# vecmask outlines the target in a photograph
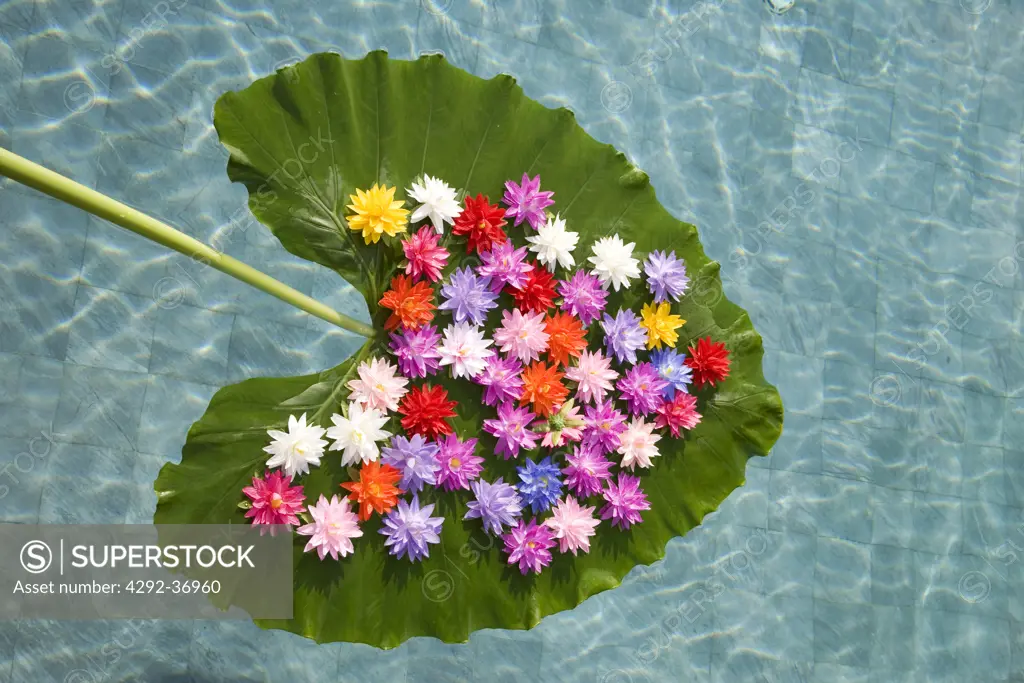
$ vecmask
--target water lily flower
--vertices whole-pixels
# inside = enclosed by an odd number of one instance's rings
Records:
[[[486,532],[495,535],[501,535],[504,526],[511,526],[522,513],[522,499],[513,486],[505,483],[500,476],[493,484],[481,479],[472,482],[471,489],[475,499],[467,503],[468,510],[463,519],[481,519]]]
[[[327,555],[336,560],[354,553],[353,538],[361,537],[363,533],[359,527],[357,515],[350,509],[350,500],[332,495],[329,502],[322,493],[317,503],[307,509],[313,521],[296,529],[297,534],[311,537],[304,548],[304,552],[317,551],[320,560],[324,560]]]
[[[648,349],[659,348],[663,342],[670,347],[674,347],[678,337],[677,329],[687,322],[679,316],[671,313],[671,309],[669,303],[661,303],[654,306],[645,303],[641,312],[642,318],[641,325],[647,330],[648,336],[647,345]]]
[[[481,373],[474,378],[474,382],[485,388],[483,399],[485,405],[492,406],[511,401],[518,401],[522,394],[523,383],[522,376],[523,366],[517,359],[497,357],[489,361]]]
[[[428,227],[424,227],[402,242],[403,252],[408,262],[405,267],[405,273],[409,275],[415,280],[425,277],[432,282],[441,280],[442,272],[451,254],[440,244],[438,235]]]
[[[451,311],[455,321],[459,323],[469,321],[476,325],[483,325],[488,311],[498,307],[495,302],[498,297],[489,287],[489,278],[477,276],[469,266],[451,273],[448,281],[441,289],[441,296],[445,300],[437,307],[441,310]]]
[[[650,253],[644,265],[645,272],[647,276],[649,289],[654,296],[654,301],[660,303],[666,301],[670,298],[676,302],[685,293],[689,285],[689,279],[686,273],[685,262],[677,258],[674,251],[666,255],[663,251],[656,250]]]
[[[386,424],[388,418],[383,412],[375,408],[366,407],[356,402],[349,402],[346,416],[337,414],[330,416],[334,426],[327,429],[326,435],[335,442],[330,447],[331,451],[342,450],[341,465],[348,466],[360,462],[364,464],[377,460],[380,454],[377,443],[390,437],[391,433],[381,428]]]
[[[583,445],[576,445],[571,454],[566,455],[567,466],[561,470],[566,476],[565,483],[569,490],[574,492],[582,499],[602,492],[604,482],[611,478],[611,472],[612,462],[608,459],[594,447]]]
[[[538,436],[528,427],[537,416],[527,408],[514,406],[510,403],[503,403],[498,406],[497,419],[488,419],[484,421],[484,431],[496,437],[497,441],[495,452],[507,459],[517,457],[520,450],[531,450],[537,447]]]
[[[411,434],[419,434],[429,439],[435,439],[439,436],[451,434],[453,430],[447,419],[455,416],[456,401],[448,400],[447,392],[443,387],[427,385],[412,388],[400,402],[398,413],[402,416],[401,427]]]
[[[283,475],[280,471],[265,472],[263,478],[253,477],[251,486],[242,489],[243,494],[250,499],[251,505],[244,516],[253,520],[253,525],[282,525],[297,526],[300,521],[297,515],[303,511],[304,503],[303,486],[291,486],[292,477]]]
[[[593,266],[593,272],[606,288],[610,286],[616,291],[623,287],[628,288],[630,279],[640,277],[639,261],[631,256],[636,243],[625,244],[618,234],[600,239],[592,246],[593,255],[588,260]]]
[[[393,236],[406,231],[407,221],[409,211],[403,208],[404,201],[394,199],[395,187],[388,188],[375,183],[369,191],[357,189],[355,195],[350,195],[348,208],[355,213],[347,217],[349,228],[354,231],[361,231],[365,244],[369,245],[377,243],[383,235]]]
[[[582,270],[577,270],[569,280],[559,281],[558,286],[558,293],[562,298],[561,309],[579,318],[583,326],[588,326],[601,315],[606,304],[608,293],[603,288],[599,279],[595,276]]]
[[[398,502],[398,497],[405,492],[394,485],[401,479],[401,473],[393,467],[374,461],[363,466],[359,471],[359,482],[343,482],[340,486],[350,492],[348,498],[359,505],[358,520],[363,521],[368,520],[374,512],[384,515]]]
[[[605,335],[605,345],[608,354],[615,356],[619,363],[635,363],[637,359],[636,352],[644,347],[648,336],[640,324],[640,319],[633,311],[626,309],[620,309],[614,318],[605,313],[601,325]]]
[[[443,339],[438,349],[441,356],[440,366],[450,365],[453,378],[473,378],[482,372],[489,359],[496,355],[490,347],[493,341],[485,338],[482,329],[468,323],[457,323],[447,327],[443,333]]]
[[[506,551],[509,555],[508,563],[512,565],[518,564],[521,574],[525,575],[530,571],[538,573],[551,562],[550,548],[555,545],[554,533],[547,525],[538,525],[534,519],[527,523],[520,519],[519,524],[502,537]]]
[[[270,445],[263,448],[264,452],[271,454],[265,465],[270,468],[281,467],[288,477],[307,473],[311,465],[319,466],[321,457],[328,442],[322,439],[326,430],[318,426],[306,423],[306,414],[304,413],[297,419],[291,414],[288,420],[288,431],[268,430],[268,434],[273,440]]]
[[[439,448],[435,443],[429,442],[421,435],[415,434],[410,437],[397,435],[391,440],[391,445],[382,449],[381,463],[394,467],[403,474],[399,485],[403,490],[418,493],[426,485],[434,486],[437,482],[437,475],[440,468],[436,458]]]
[[[620,435],[625,429],[626,416],[616,409],[611,401],[600,402],[595,407],[587,407],[585,421],[586,426],[583,442],[601,453],[609,453],[618,448],[620,441]]]
[[[477,267],[477,273],[482,277],[489,277],[491,292],[500,293],[506,284],[515,289],[520,289],[526,284],[527,274],[535,267],[526,261],[527,253],[527,247],[516,248],[510,239],[495,245],[491,250],[480,253],[481,265]]]
[[[577,365],[567,368],[565,372],[565,378],[577,383],[577,395],[581,401],[593,403],[603,401],[606,393],[612,389],[612,382],[618,378],[619,374],[610,367],[611,359],[607,357],[599,350],[592,352],[583,349],[577,360]]]
[[[531,460],[526,460],[523,465],[517,468],[517,472],[520,482],[515,486],[525,504],[530,506],[531,510],[536,514],[547,510],[559,499],[562,489],[561,472],[549,456],[538,462]]]
[[[603,494],[606,503],[602,508],[600,512],[602,520],[612,519],[612,526],[625,530],[629,529],[631,525],[642,521],[641,512],[650,509],[650,505],[645,494],[641,489],[639,478],[619,472],[617,483],[609,482]]]
[[[432,288],[426,282],[420,281],[414,283],[407,275],[396,275],[391,282],[391,288],[380,298],[379,305],[392,311],[384,326],[386,330],[393,330],[401,325],[408,329],[414,330],[432,321],[435,308],[433,301],[434,293]]]
[[[655,425],[647,422],[642,418],[634,417],[625,430],[620,435],[620,442],[617,452],[622,456],[620,463],[621,467],[632,470],[636,467],[647,468],[652,467],[651,458],[661,455],[656,443],[662,439],[661,435],[654,433]]]
[[[677,391],[686,392],[691,381],[691,368],[687,365],[684,355],[672,348],[665,348],[652,351],[650,355],[650,362],[657,370],[659,374],[666,382],[666,386],[662,391],[663,397],[667,400],[671,400]]]
[[[542,312],[524,313],[517,309],[502,311],[502,324],[494,333],[494,340],[501,352],[506,354],[510,354],[524,363],[532,362],[539,359],[541,353],[547,350],[549,337],[545,329],[544,315]]]
[[[460,440],[456,435],[450,434],[444,439],[438,439],[439,449],[436,458],[440,466],[437,485],[446,491],[470,488],[470,482],[478,478],[483,468],[484,459],[474,453],[479,440],[475,438],[471,438],[465,441]]]
[[[556,294],[554,277],[551,272],[535,263],[531,263],[532,269],[527,275],[524,283],[520,289],[513,289],[511,293],[517,307],[523,311],[540,312],[545,312],[553,306]]]
[[[617,383],[616,387],[621,394],[622,399],[626,401],[629,410],[632,415],[646,415],[655,411],[663,400],[662,394],[668,383],[660,375],[650,362],[642,362],[629,369]]]
[[[558,411],[551,415],[547,419],[538,421],[532,425],[533,431],[543,435],[542,446],[550,448],[558,448],[568,442],[580,441],[583,436],[582,428],[586,422],[580,412],[580,408],[570,399],[561,405]]]
[[[678,392],[673,400],[664,402],[658,407],[655,422],[657,427],[662,428],[667,426],[674,437],[678,437],[681,429],[691,430],[701,421],[702,417],[696,409],[696,397],[688,393]]]
[[[566,269],[574,267],[575,263],[572,253],[579,241],[579,233],[566,230],[566,221],[559,216],[555,216],[539,227],[536,235],[531,235],[526,238],[531,245],[529,249],[537,254],[537,261],[545,265],[551,272],[555,270],[556,265]]]
[[[693,370],[695,383],[699,388],[705,384],[714,385],[722,381],[728,376],[730,369],[729,353],[723,342],[712,342],[709,336],[698,340],[697,345],[689,347],[689,356],[686,360],[686,364]]]
[[[409,378],[421,378],[435,374],[439,368],[440,354],[438,347],[441,337],[434,325],[427,325],[415,330],[409,330],[405,328],[400,328],[399,333],[390,333],[390,348],[397,358],[400,371]]]
[[[453,234],[467,237],[467,253],[480,253],[491,250],[496,245],[507,241],[507,236],[503,229],[505,210],[496,205],[490,205],[487,197],[479,193],[476,198],[468,196],[465,199],[465,208],[454,221]]]
[[[563,553],[570,551],[575,556],[580,549],[585,553],[589,552],[590,546],[589,538],[595,534],[595,529],[600,521],[594,517],[594,506],[581,507],[574,497],[568,496],[552,510],[552,517],[547,519],[542,523],[552,529],[554,536],[559,542],[559,550]]]
[[[519,185],[510,180],[505,183],[505,192],[502,201],[508,208],[505,215],[515,219],[514,226],[518,227],[525,219],[535,231],[546,222],[546,215],[544,209],[554,204],[553,191],[540,191],[540,174],[531,180],[525,172]]]
[[[407,391],[408,379],[396,375],[398,368],[387,361],[379,358],[372,358],[359,364],[357,370],[359,377],[348,382],[347,386],[351,391],[349,400],[386,412],[397,410],[398,402]]]
[[[555,411],[556,407],[563,403],[568,395],[568,390],[561,382],[564,375],[557,370],[557,366],[553,365],[549,366],[539,361],[533,363],[523,371],[523,393],[520,401],[521,405],[531,404],[533,411],[542,417],[546,417]]]
[[[433,503],[421,507],[417,496],[414,495],[411,503],[404,500],[398,501],[398,507],[387,514],[378,532],[386,537],[385,546],[389,548],[389,553],[399,559],[406,555],[413,563],[429,556],[429,545],[440,543],[440,531],[445,518],[430,516],[434,509]]]
[[[581,323],[577,318],[561,312],[545,317],[545,331],[548,336],[548,355],[551,361],[559,365],[564,366],[568,364],[570,357],[579,357],[580,353],[586,348],[585,332]]]
[[[410,198],[420,204],[412,211],[411,222],[415,223],[428,218],[438,235],[443,234],[445,222],[451,224],[463,212],[456,199],[457,191],[441,179],[426,175],[421,183],[413,182],[407,193]]]

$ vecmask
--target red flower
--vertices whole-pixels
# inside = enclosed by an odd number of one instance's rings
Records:
[[[522,311],[537,312],[546,312],[553,304],[556,293],[554,276],[545,268],[532,261],[533,269],[528,273],[525,283],[521,289],[510,289],[517,307]]]
[[[586,348],[585,334],[581,323],[577,318],[564,313],[558,312],[553,315],[549,315],[545,320],[545,332],[549,335],[548,352],[550,360],[557,364],[567,365],[570,357],[579,357],[582,350]]]
[[[449,400],[447,392],[443,387],[427,385],[412,388],[400,401],[398,413],[402,415],[401,426],[410,434],[419,434],[428,439],[434,439],[441,435],[453,434],[453,429],[446,419],[456,415],[454,409],[458,403]]]
[[[696,386],[700,387],[707,383],[713,386],[727,377],[730,369],[729,353],[722,342],[712,342],[710,336],[698,340],[696,347],[692,346],[688,349],[689,354],[684,363],[693,370],[693,380]]]
[[[504,243],[508,239],[506,233],[502,229],[505,224],[505,209],[496,205],[490,205],[487,197],[479,193],[475,199],[469,196],[465,197],[465,207],[459,216],[455,218],[452,231],[456,235],[467,236],[467,253],[479,253],[491,250],[494,245]]]
[[[433,301],[434,292],[428,283],[422,281],[412,284],[412,279],[405,275],[398,275],[391,280],[391,289],[386,292],[378,303],[393,312],[385,323],[385,329],[392,330],[401,325],[411,330],[415,330],[428,323],[433,319],[434,311],[436,307]]]
[[[359,508],[358,518],[361,522],[369,519],[374,511],[382,515],[386,514],[393,507],[397,504],[398,496],[404,494],[403,490],[394,485],[400,481],[402,474],[398,469],[386,464],[382,465],[375,460],[363,466],[359,471],[360,478],[359,482],[346,482],[341,484],[342,488],[350,491],[349,499],[358,504]]]

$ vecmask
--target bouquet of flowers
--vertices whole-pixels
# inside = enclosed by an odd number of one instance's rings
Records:
[[[462,519],[478,519],[486,532],[500,537],[508,563],[537,574],[552,561],[552,552],[587,553],[596,527],[603,522],[625,531],[641,521],[648,502],[636,472],[651,467],[663,438],[682,438],[702,420],[689,386],[715,385],[729,375],[729,354],[723,343],[704,337],[684,352],[676,348],[683,319],[671,309],[689,289],[686,263],[673,252],[653,251],[644,257],[616,234],[596,240],[589,256],[577,263],[579,236],[555,210],[553,192],[540,190],[540,176],[523,175],[521,181],[508,180],[500,205],[481,194],[458,202],[457,191],[441,179],[425,175],[405,191],[416,206],[411,212],[395,196],[395,189],[375,185],[350,197],[348,224],[369,245],[403,234],[404,272],[395,276],[378,304],[391,312],[384,326],[390,331],[390,356],[368,358],[359,364],[342,412],[333,414],[327,428],[292,414],[287,431],[269,430],[267,472],[244,488],[246,516],[256,525],[296,525],[298,534],[310,537],[305,550],[336,561],[356,552],[362,523],[379,514],[390,555],[416,562],[428,556],[446,520],[419,499],[424,488],[473,493]],[[440,373],[483,387],[483,402],[494,410],[483,429],[497,440],[493,452],[484,452],[477,438],[459,439],[450,423],[460,407],[430,378]],[[325,457],[338,457],[354,476],[340,486],[346,493],[307,501],[298,480]],[[651,298],[640,310],[607,310],[608,291],[625,288],[642,278]],[[487,457],[519,461],[514,482],[481,477]],[[444,275],[450,247],[463,246],[478,261]],[[516,248],[505,230],[524,230],[528,245]]]

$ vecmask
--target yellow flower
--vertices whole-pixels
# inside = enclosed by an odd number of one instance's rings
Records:
[[[350,229],[361,232],[365,242],[368,245],[379,242],[382,233],[391,236],[406,232],[408,210],[402,208],[404,201],[394,201],[395,187],[389,188],[374,184],[370,191],[356,190],[356,195],[350,195],[351,204],[346,207],[356,213],[347,217]]]
[[[648,332],[647,349],[660,348],[663,341],[668,346],[674,348],[678,337],[676,330],[686,322],[680,316],[672,314],[669,303],[663,302],[654,307],[650,304],[645,304],[641,312],[642,318],[641,324]]]

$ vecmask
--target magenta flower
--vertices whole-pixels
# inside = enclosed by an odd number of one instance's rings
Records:
[[[243,516],[253,519],[253,525],[298,525],[300,521],[297,515],[304,510],[304,495],[302,486],[291,486],[292,476],[285,477],[280,471],[266,472],[263,478],[253,477],[252,485],[241,490],[251,500],[251,506]]]
[[[685,293],[689,285],[689,280],[687,276],[685,262],[677,258],[674,251],[667,255],[662,251],[652,251],[643,265],[647,276],[649,289],[654,296],[654,301],[659,303],[665,301],[669,298],[676,302]]]
[[[483,458],[474,454],[478,441],[475,437],[462,442],[455,434],[449,434],[445,439],[438,439],[439,451],[436,457],[440,468],[437,474],[437,485],[447,491],[470,488],[470,481],[477,479],[482,471]]]
[[[425,226],[402,242],[403,251],[408,261],[404,271],[417,281],[422,275],[432,282],[436,282],[441,279],[441,273],[450,255],[448,251],[439,244],[440,235],[433,230]]]
[[[491,406],[511,401],[518,401],[522,395],[523,381],[521,376],[523,369],[522,364],[515,358],[499,358],[491,360],[481,373],[474,378],[475,382],[485,388],[483,400],[486,405]]]
[[[520,450],[532,450],[537,447],[538,435],[530,430],[529,425],[537,416],[525,407],[517,407],[510,403],[499,404],[497,419],[489,419],[484,421],[484,431],[497,437],[496,454],[503,455],[506,460],[518,456]]]
[[[658,414],[655,420],[655,425],[659,428],[668,427],[674,437],[679,437],[681,428],[691,430],[701,421],[702,417],[696,410],[696,397],[687,393],[677,392],[673,400],[664,402],[657,409]]]
[[[401,373],[410,378],[420,378],[435,374],[439,368],[440,355],[438,347],[441,338],[436,329],[433,325],[427,325],[415,330],[409,330],[403,327],[399,332],[390,334],[390,349],[396,356]]]
[[[519,309],[507,310],[502,311],[502,326],[494,331],[493,337],[495,344],[502,352],[515,357],[524,363],[535,361],[548,348],[549,336],[545,329],[544,312],[522,313]]]
[[[602,494],[606,502],[600,512],[602,520],[612,519],[612,525],[624,530],[628,529],[632,525],[642,521],[641,512],[650,509],[650,505],[644,493],[640,488],[640,478],[619,472],[617,484],[610,482]]]
[[[496,293],[501,291],[506,284],[516,289],[522,289],[526,282],[528,273],[533,270],[533,265],[526,261],[528,247],[515,248],[511,240],[507,240],[494,246],[491,250],[480,253],[481,265],[477,267],[477,273],[482,277],[490,277],[490,290]]]
[[[496,299],[498,295],[489,289],[489,278],[477,276],[468,266],[451,273],[447,283],[442,286],[440,293],[443,300],[437,309],[451,311],[456,323],[471,322],[475,325],[483,324],[488,311],[497,307]]]
[[[599,350],[595,352],[583,350],[577,360],[577,366],[567,368],[565,372],[565,378],[577,382],[577,395],[583,403],[603,401],[606,393],[612,389],[612,382],[618,378],[618,372],[610,368],[611,359],[607,357]]]
[[[512,565],[518,564],[521,572],[524,576],[530,571],[538,573],[551,562],[552,556],[550,550],[555,544],[553,531],[545,525],[538,525],[534,519],[527,524],[521,519],[517,526],[502,537],[505,545],[505,550],[509,555],[508,563]]]
[[[540,178],[539,174],[532,180],[525,172],[519,185],[510,180],[505,183],[506,192],[503,197],[502,201],[508,208],[505,214],[506,217],[514,218],[514,226],[519,226],[525,219],[535,231],[546,222],[546,215],[544,209],[554,204],[552,191],[540,191]]]
[[[585,420],[586,424],[583,443],[603,454],[611,453],[620,446],[620,435],[626,428],[626,416],[616,409],[610,400],[599,404],[595,407],[587,407]]]
[[[656,411],[663,401],[662,392],[668,385],[654,366],[648,362],[642,362],[629,369],[626,373],[617,383],[616,388],[621,392],[621,396],[627,403],[631,415],[646,415]]]
[[[576,271],[571,279],[559,281],[557,290],[563,299],[561,309],[579,318],[585,327],[598,318],[605,308],[608,294],[597,277],[581,269]]]
[[[613,463],[591,446],[575,446],[572,453],[566,456],[568,466],[562,469],[562,473],[566,475],[565,484],[568,489],[582,498],[601,493],[605,481],[611,478],[610,469]]]

